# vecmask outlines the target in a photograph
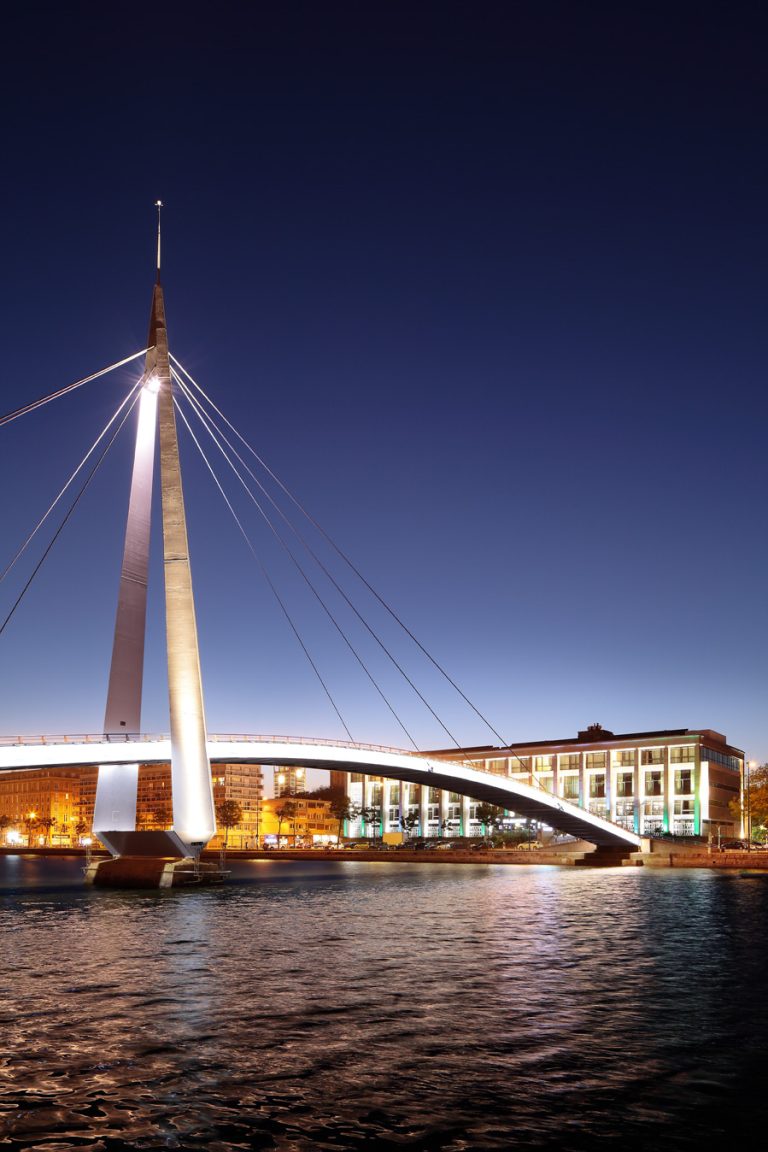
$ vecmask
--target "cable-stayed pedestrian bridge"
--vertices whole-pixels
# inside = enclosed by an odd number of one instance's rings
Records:
[[[511,747],[361,571],[170,351],[160,270],[160,207],[158,200],[157,262],[146,348],[0,417],[1,428],[144,356],[144,369],[64,485],[0,572],[0,585],[11,575],[22,585],[0,620],[1,638],[135,408],[137,413],[133,462],[102,734],[0,738],[0,771],[98,765],[93,825],[96,835],[117,855],[149,834],[135,831],[139,765],[170,762],[174,848],[196,859],[217,830],[210,764],[231,762],[293,766],[360,773],[453,792],[492,804],[607,848],[638,847],[639,836],[543,789],[530,777],[489,774],[462,760],[462,743],[416,681],[418,666],[451,692],[458,707],[468,707],[503,749]],[[304,739],[295,737],[211,735],[207,732],[176,419],[178,415],[260,573],[347,740]],[[374,692],[414,750],[356,743],[326,671],[326,661],[306,634],[264,554],[271,547],[293,583],[321,613],[329,635],[358,666],[367,692]],[[155,458],[159,460],[170,735],[140,736]],[[425,710],[455,748],[449,755],[423,752],[389,686],[405,687],[410,704]],[[51,537],[27,576],[25,570],[43,544],[42,529]],[[250,515],[264,538],[258,547],[248,519]],[[395,651],[393,639],[408,646],[405,658]]]
[[[640,836],[524,781],[480,771],[468,764],[429,757],[394,748],[321,739],[255,735],[208,735],[207,752],[211,764],[231,762],[303,767],[378,775],[391,779],[456,792],[504,808],[601,847],[622,848],[640,846]],[[166,735],[94,735],[22,737],[0,739],[0,770],[134,764],[168,763],[171,759],[171,738]]]

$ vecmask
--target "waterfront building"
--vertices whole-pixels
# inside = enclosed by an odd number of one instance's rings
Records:
[[[306,771],[304,767],[298,766],[276,766],[273,770],[273,794],[275,798],[287,796],[294,796],[304,791],[306,784]]]
[[[337,841],[338,821],[331,813],[331,801],[310,796],[283,796],[263,800],[263,835],[265,843],[284,843],[290,845],[310,845],[317,842],[330,843]]]
[[[228,832],[228,846],[233,848],[256,847],[262,835],[263,789],[263,772],[260,764],[227,763],[211,765],[215,807],[225,800],[236,801],[243,811],[242,821]],[[208,847],[219,847],[223,842],[224,830],[220,828]]]
[[[83,767],[14,771],[0,774],[0,816],[9,817],[4,839],[19,837],[19,843],[72,845],[92,834],[92,829],[98,769]],[[228,763],[211,765],[215,805],[227,800],[238,802],[244,817],[237,827],[229,830],[228,843],[231,848],[256,844],[261,835],[261,811],[263,799],[263,775],[261,765]],[[171,770],[169,764],[142,764],[139,768],[136,819],[137,828],[143,830],[171,828],[173,821],[171,795]],[[223,834],[218,833],[209,846],[218,847],[223,840]]]
[[[0,774],[0,817],[2,821],[2,843],[38,846],[46,844],[69,844],[75,842],[80,834],[90,830],[92,824],[84,822],[82,803],[82,772],[89,772],[95,785],[96,769],[64,768],[47,768],[34,771],[15,771]]]
[[[643,835],[673,834],[712,837],[740,834],[739,810],[744,778],[744,752],[728,744],[725,735],[710,729],[684,729],[615,734],[595,724],[571,738],[520,743],[503,748],[487,746],[426,752],[433,759],[458,760],[494,774],[521,779]],[[353,803],[376,817],[376,834],[409,830],[414,836],[481,835],[486,830],[478,817],[478,803],[455,793],[358,774],[332,773],[332,784],[343,787]],[[361,818],[350,825],[349,835],[373,834]]]
[[[465,836],[482,835],[485,830],[478,814],[480,803],[472,798],[430,787],[357,773],[331,772],[331,787],[343,790],[360,815],[347,822],[346,834],[351,837],[381,838],[385,833],[400,833],[404,837]]]

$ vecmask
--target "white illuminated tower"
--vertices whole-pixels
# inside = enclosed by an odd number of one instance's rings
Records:
[[[208,754],[196,624],[162,288],[160,281],[160,230],[158,202],[158,245],[157,278],[153,293],[144,382],[141,400],[105,720],[106,735],[134,734],[142,730],[140,724],[155,437],[159,425],[167,649],[172,761],[173,836],[168,838],[177,851],[196,854],[216,833],[210,764]],[[150,854],[157,850],[158,834],[135,834],[138,764],[100,766],[94,816],[94,831],[113,853]]]

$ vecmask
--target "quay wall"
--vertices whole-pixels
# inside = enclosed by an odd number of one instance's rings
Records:
[[[423,850],[395,849],[309,849],[297,848],[269,849],[227,849],[226,859],[233,860],[325,861],[329,860],[433,864],[471,864],[488,863],[509,865],[590,866],[594,855],[594,866],[623,863],[627,865],[657,868],[702,868],[719,871],[735,870],[768,871],[768,850],[730,850],[722,851],[661,849],[654,845],[654,851],[633,853],[623,861],[600,860],[600,855],[590,847],[585,850],[579,846],[572,851],[539,849]],[[85,849],[74,847],[31,847],[0,847],[0,856],[86,857]],[[202,861],[219,861],[219,851],[203,851]],[[93,859],[109,856],[105,851],[95,850],[90,853]]]

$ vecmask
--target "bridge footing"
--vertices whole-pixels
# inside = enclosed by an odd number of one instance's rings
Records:
[[[631,846],[625,848],[599,847],[591,852],[587,853],[580,859],[574,861],[575,866],[588,867],[620,867],[628,861],[631,853]]]
[[[156,889],[194,886],[198,887],[222,883],[227,873],[218,863],[202,863],[192,857],[178,858],[138,856],[121,856],[116,858],[94,861],[87,866],[85,878],[86,883],[96,887],[122,889]]]

